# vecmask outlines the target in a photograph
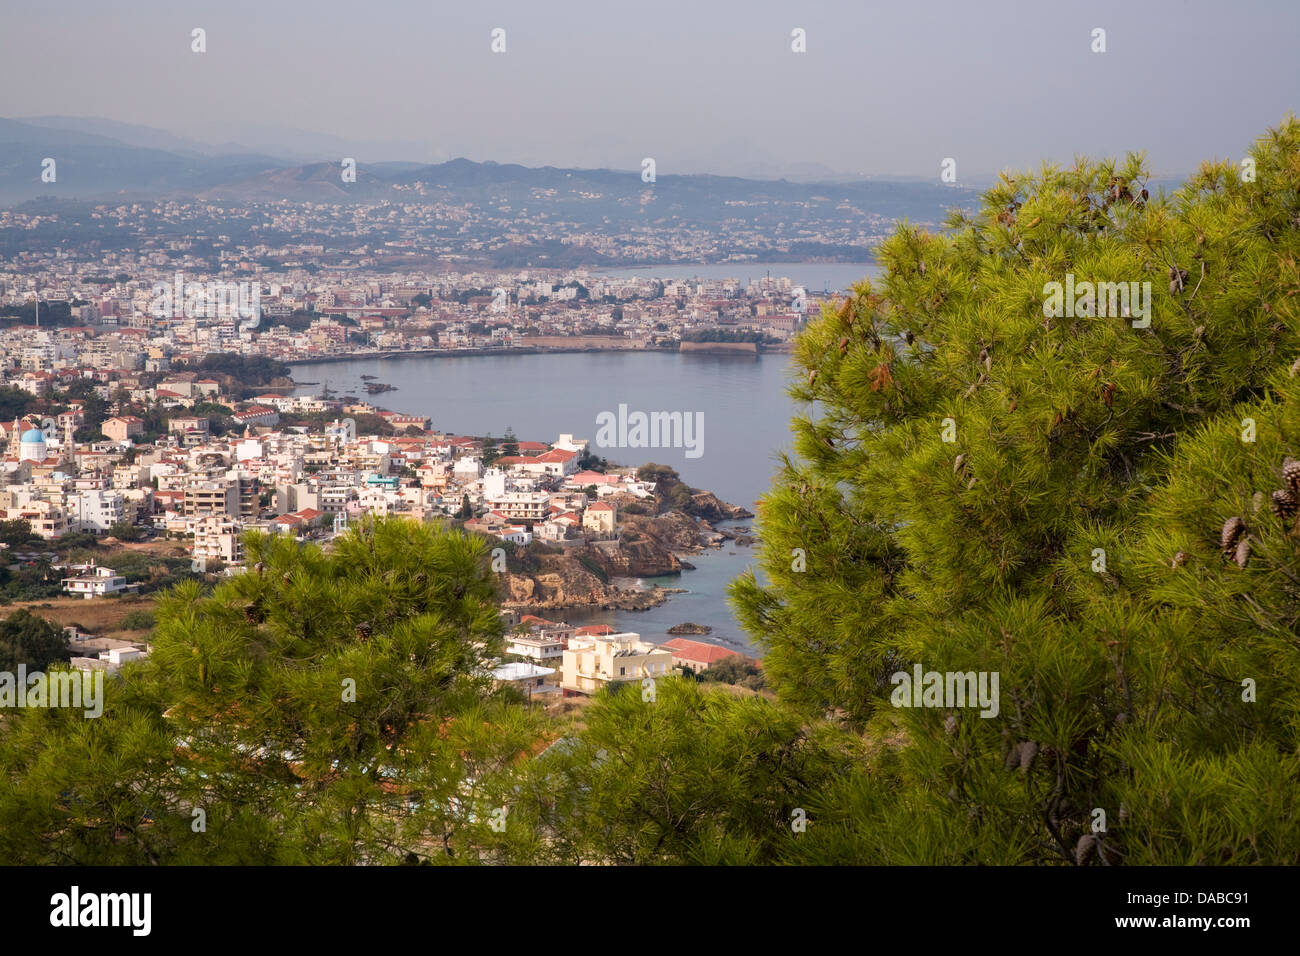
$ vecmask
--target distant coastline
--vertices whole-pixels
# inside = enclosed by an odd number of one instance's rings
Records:
[[[456,357],[617,352],[659,354],[679,353],[679,349],[609,344],[610,345],[565,347],[551,346],[517,346],[500,348],[430,349],[401,349],[324,355],[284,359],[284,364],[291,366],[351,362],[364,360],[424,357]],[[696,352],[729,353],[740,355],[760,355],[766,353],[788,354],[792,349],[790,343],[766,345],[756,351],[749,349],[736,349],[736,345],[747,345],[751,343],[686,343],[692,348],[680,350],[680,353]]]

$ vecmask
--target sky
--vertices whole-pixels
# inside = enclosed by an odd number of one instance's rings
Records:
[[[340,151],[364,161],[469,159],[542,165],[635,169],[652,156],[660,176],[677,171],[819,179],[814,173],[937,178],[943,158],[955,159],[958,182],[983,180],[999,171],[1146,150],[1155,175],[1181,176],[1209,158],[1239,158],[1254,139],[1300,106],[1300,71],[1294,59],[1300,12],[1295,0],[1028,2],[677,0],[530,0],[526,2],[191,0],[53,0],[7,9],[0,38],[0,117],[96,116],[149,126],[210,143],[227,142],[337,161]],[[191,30],[205,29],[207,52],[191,52]],[[505,53],[491,51],[493,29],[505,30]],[[1094,28],[1105,29],[1106,52],[1092,52]],[[794,29],[806,31],[806,52],[792,52]]]

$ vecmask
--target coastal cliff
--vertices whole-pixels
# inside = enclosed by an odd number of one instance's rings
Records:
[[[518,610],[535,611],[577,607],[636,610],[657,606],[680,588],[621,586],[615,580],[666,576],[692,569],[680,556],[699,553],[708,547],[716,547],[731,535],[715,530],[709,521],[753,517],[747,510],[724,502],[711,493],[690,489],[688,497],[676,496],[690,511],[672,507],[671,481],[661,490],[657,488],[654,502],[628,502],[629,510],[619,515],[619,531],[617,539],[591,541],[566,547],[561,553],[528,554],[514,557],[510,570],[502,574],[502,606]],[[653,509],[654,513],[637,513],[636,508]]]

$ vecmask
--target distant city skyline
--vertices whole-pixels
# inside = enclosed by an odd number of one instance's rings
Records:
[[[1056,8],[1012,1],[970,6],[948,1],[880,9],[824,2],[687,4],[674,0],[629,8],[576,0],[557,6],[517,2],[447,6],[398,0],[373,6],[326,0],[308,6],[241,1],[174,4],[143,0],[126,11],[75,0],[55,6],[9,11],[0,45],[0,115],[16,119],[55,116],[93,117],[150,127],[204,143],[238,146],[306,161],[333,160],[438,162],[453,158],[586,168],[637,169],[645,156],[655,158],[659,175],[706,172],[762,178],[810,179],[868,176],[938,179],[942,159],[955,158],[958,182],[986,180],[998,171],[1146,150],[1156,177],[1182,177],[1207,158],[1239,158],[1255,137],[1300,104],[1300,74],[1292,63],[1300,6],[1278,2],[1154,2],[1137,7],[1114,0]],[[192,29],[206,30],[206,53],[191,52]],[[1092,53],[1094,28],[1106,30],[1106,53]],[[806,31],[806,53],[791,51],[795,28]],[[493,29],[504,29],[505,53],[491,52]]]

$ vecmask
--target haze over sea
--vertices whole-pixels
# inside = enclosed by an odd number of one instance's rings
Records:
[[[580,353],[404,356],[294,365],[294,380],[319,384],[298,386],[297,394],[318,394],[326,386],[335,393],[366,399],[364,374],[397,388],[368,400],[391,410],[430,416],[432,428],[456,434],[502,436],[508,427],[521,439],[551,442],[564,432],[591,440],[591,450],[616,464],[639,465],[652,461],[672,466],[686,482],[755,512],[755,502],[769,488],[779,452],[793,448],[789,422],[797,409],[785,392],[790,378],[788,353],[770,353],[758,356],[632,351]],[[753,548],[729,544],[689,559],[697,570],[645,581],[690,590],[644,612],[571,610],[562,613],[570,623],[606,623],[657,642],[668,638],[667,628],[688,621],[715,628],[709,639],[731,646],[752,646],[726,604],[725,585],[752,563]],[[686,458],[684,448],[596,448],[596,416],[605,410],[616,414],[621,403],[630,411],[703,412],[703,443],[700,458]],[[856,279],[877,271],[871,266],[856,266]],[[771,274],[800,279],[789,266]],[[733,268],[718,277],[745,277]],[[758,264],[753,276],[763,275],[770,266]],[[661,266],[653,274],[664,278],[668,270]]]

